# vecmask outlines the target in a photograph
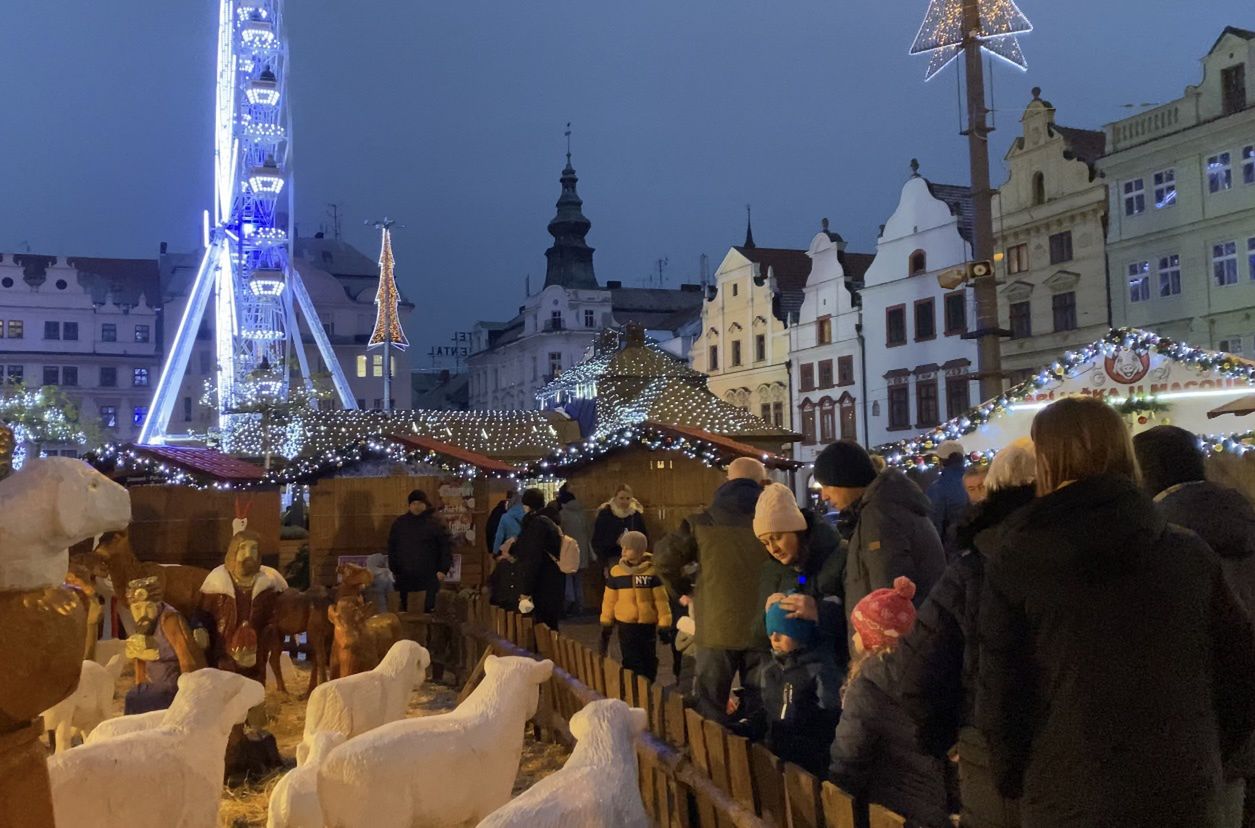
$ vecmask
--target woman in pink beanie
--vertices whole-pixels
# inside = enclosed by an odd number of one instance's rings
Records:
[[[947,793],[945,762],[921,751],[914,722],[896,701],[892,674],[886,658],[915,624],[916,612],[912,601],[916,586],[907,576],[896,577],[892,589],[877,589],[858,602],[851,614],[855,654],[843,696],[841,716],[831,750],[830,777],[835,784],[855,797],[860,805],[855,814],[864,814],[867,803],[876,802],[907,818],[907,824],[941,828],[951,824]]]

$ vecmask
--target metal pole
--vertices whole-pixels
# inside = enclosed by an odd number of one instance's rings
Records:
[[[977,35],[981,30],[979,0],[963,0],[964,49],[967,105],[969,121],[966,132],[969,150],[973,220],[973,259],[992,261],[994,252],[989,164],[988,128],[981,49]],[[992,276],[973,280],[977,322],[978,364],[981,399],[987,400],[998,396],[1002,390],[1001,364],[996,285]]]
[[[391,341],[386,339],[384,343],[383,366],[384,380],[383,384],[384,388],[383,411],[391,411]]]

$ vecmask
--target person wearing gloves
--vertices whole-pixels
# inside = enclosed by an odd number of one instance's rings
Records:
[[[810,510],[800,510],[792,491],[781,483],[769,483],[757,501],[753,525],[755,533],[770,556],[760,567],[759,598],[764,611],[778,603],[794,618],[817,623],[820,640],[818,650],[843,675],[848,658],[845,612],[843,606],[843,577],[845,554],[833,529]]]
[[[877,589],[890,589],[897,578],[904,575],[916,585],[915,598],[917,605],[927,596],[945,568],[946,559],[941,540],[932,522],[930,501],[917,486],[900,471],[891,468],[877,474],[868,453],[853,440],[842,440],[827,446],[815,461],[814,474],[825,500],[839,511],[838,531],[848,542],[844,581],[844,597],[847,610]]]
[[[642,532],[629,531],[622,535],[619,542],[621,553],[618,561],[613,567],[605,588],[600,620],[603,628],[603,643],[608,642],[608,631],[617,629],[623,666],[653,681],[657,678],[658,661],[656,642],[660,634],[664,638],[670,638],[672,618],[669,600],[661,580],[654,572],[652,556],[647,552],[648,540]]]
[[[920,750],[916,725],[896,701],[894,681],[888,660],[900,640],[910,632],[916,620],[915,585],[907,578],[899,575],[891,589],[876,589],[857,604],[851,613],[855,651],[842,697],[842,712],[832,744],[829,774],[832,782],[854,797],[859,804],[855,810],[860,828],[866,828],[866,805],[875,802],[906,818],[907,824],[939,828],[950,825],[945,762]]]

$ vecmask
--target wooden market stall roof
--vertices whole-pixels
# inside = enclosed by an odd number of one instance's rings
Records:
[[[428,437],[415,434],[400,433],[388,435],[388,439],[410,449],[429,452],[443,456],[490,474],[508,476],[516,473],[517,469],[513,466],[480,453],[472,451]]]
[[[644,424],[647,429],[677,438],[707,443],[733,458],[740,457],[748,457],[760,460],[767,468],[785,470],[800,468],[804,464],[785,456],[765,451],[725,435],[717,434],[693,427],[649,421]]]
[[[1251,394],[1229,402],[1207,412],[1207,418],[1212,419],[1228,414],[1232,414],[1238,416],[1245,416],[1255,412],[1255,394]]]
[[[262,483],[266,476],[266,470],[252,463],[209,448],[174,446],[135,445],[131,444],[109,453],[98,453],[88,459],[114,477],[153,475],[163,464],[200,483],[212,482],[233,485],[254,485]],[[175,475],[163,475],[170,478]]]

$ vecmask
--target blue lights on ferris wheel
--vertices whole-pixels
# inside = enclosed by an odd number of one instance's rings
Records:
[[[249,188],[255,193],[276,195],[281,191],[284,185],[284,175],[277,167],[273,158],[268,158],[262,166],[252,168],[247,179]]]

